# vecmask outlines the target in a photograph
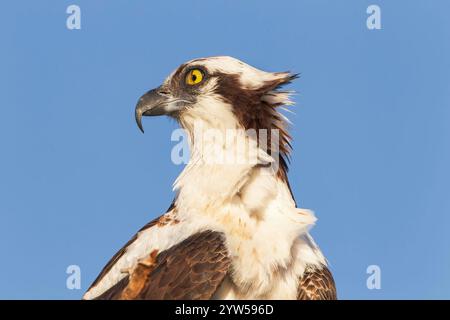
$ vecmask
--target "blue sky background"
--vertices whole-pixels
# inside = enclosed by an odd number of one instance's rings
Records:
[[[183,167],[171,164],[170,151],[175,143],[169,140],[176,123],[166,118],[145,119],[146,135],[139,133],[134,121],[134,109],[138,96],[156,86],[178,65],[192,58],[215,55],[232,55],[264,70],[301,72],[302,77],[290,86],[297,91],[293,132],[294,139],[290,180],[299,206],[314,209],[319,219],[312,233],[328,258],[342,299],[450,298],[450,32],[450,3],[446,1],[317,1],[174,1],[163,3],[144,1],[11,1],[2,3],[0,13],[0,266],[0,298],[79,299],[108,259],[145,223],[166,210],[172,199],[171,184]],[[382,9],[382,30],[372,32],[366,28],[366,7],[374,2]],[[382,290],[368,290],[366,286],[366,267],[372,264],[380,265],[382,272]],[[82,30],[66,29],[66,7],[71,4],[80,5],[82,12]],[[82,290],[67,290],[65,267],[78,264],[82,271]]]

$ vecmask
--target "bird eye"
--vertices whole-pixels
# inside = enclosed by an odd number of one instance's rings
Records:
[[[195,85],[199,83],[203,80],[203,72],[198,69],[194,69],[190,71],[189,71],[187,75],[185,80],[187,85]]]

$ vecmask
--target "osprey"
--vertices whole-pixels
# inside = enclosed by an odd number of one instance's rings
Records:
[[[287,120],[279,111],[279,107],[291,104],[288,91],[282,91],[281,87],[295,79],[296,75],[286,72],[264,72],[231,57],[212,57],[193,60],[181,65],[158,87],[146,93],[139,99],[135,111],[136,121],[142,131],[142,116],[167,115],[176,119],[187,134],[190,151],[190,160],[174,184],[175,198],[166,213],[145,225],[127,244],[114,255],[85,294],[83,299],[336,299],[336,292],[333,278],[327,266],[326,260],[308,232],[316,219],[311,211],[297,207],[288,182],[287,164],[290,148],[290,137],[287,131]]]

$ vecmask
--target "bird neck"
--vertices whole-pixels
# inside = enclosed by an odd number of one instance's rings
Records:
[[[278,173],[279,169],[278,154],[273,154],[261,147],[264,143],[260,143],[257,139],[263,136],[248,131],[236,125],[227,125],[226,121],[218,123],[196,119],[195,123],[183,123],[188,133],[190,149],[190,160],[174,184],[174,189],[178,192],[177,200],[192,209],[201,210],[208,208],[221,206],[225,203],[236,200],[236,197],[240,197],[243,189],[247,187],[250,180],[259,177],[265,177],[266,182],[279,183],[288,189],[287,180],[281,179]]]

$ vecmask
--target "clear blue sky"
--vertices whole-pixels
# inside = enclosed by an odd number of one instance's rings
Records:
[[[294,146],[290,176],[293,191],[300,205],[314,210],[319,219],[312,233],[330,261],[340,295],[342,299],[450,298],[450,49],[450,3],[444,0],[424,1],[317,1],[206,1],[154,3],[149,1],[79,1],[13,1],[2,3],[0,13],[0,262],[0,298],[37,298],[78,299],[106,262],[141,226],[167,208],[172,199],[171,184],[183,167],[171,164],[170,151],[176,142],[170,142],[170,134],[177,124],[166,118],[145,119],[146,135],[141,135],[134,122],[134,107],[138,97],[147,90],[156,86],[179,64],[192,58],[215,55],[231,55],[268,71],[291,70],[303,74],[291,87],[297,91],[293,130]],[[382,9],[382,30],[369,31],[366,27],[366,7],[374,2]],[[71,4],[80,5],[82,13],[82,30],[67,30],[65,9]],[[66,290],[66,266],[78,264],[82,271],[82,290]],[[380,265],[382,272],[382,290],[368,290],[366,286],[366,267],[373,264]]]

